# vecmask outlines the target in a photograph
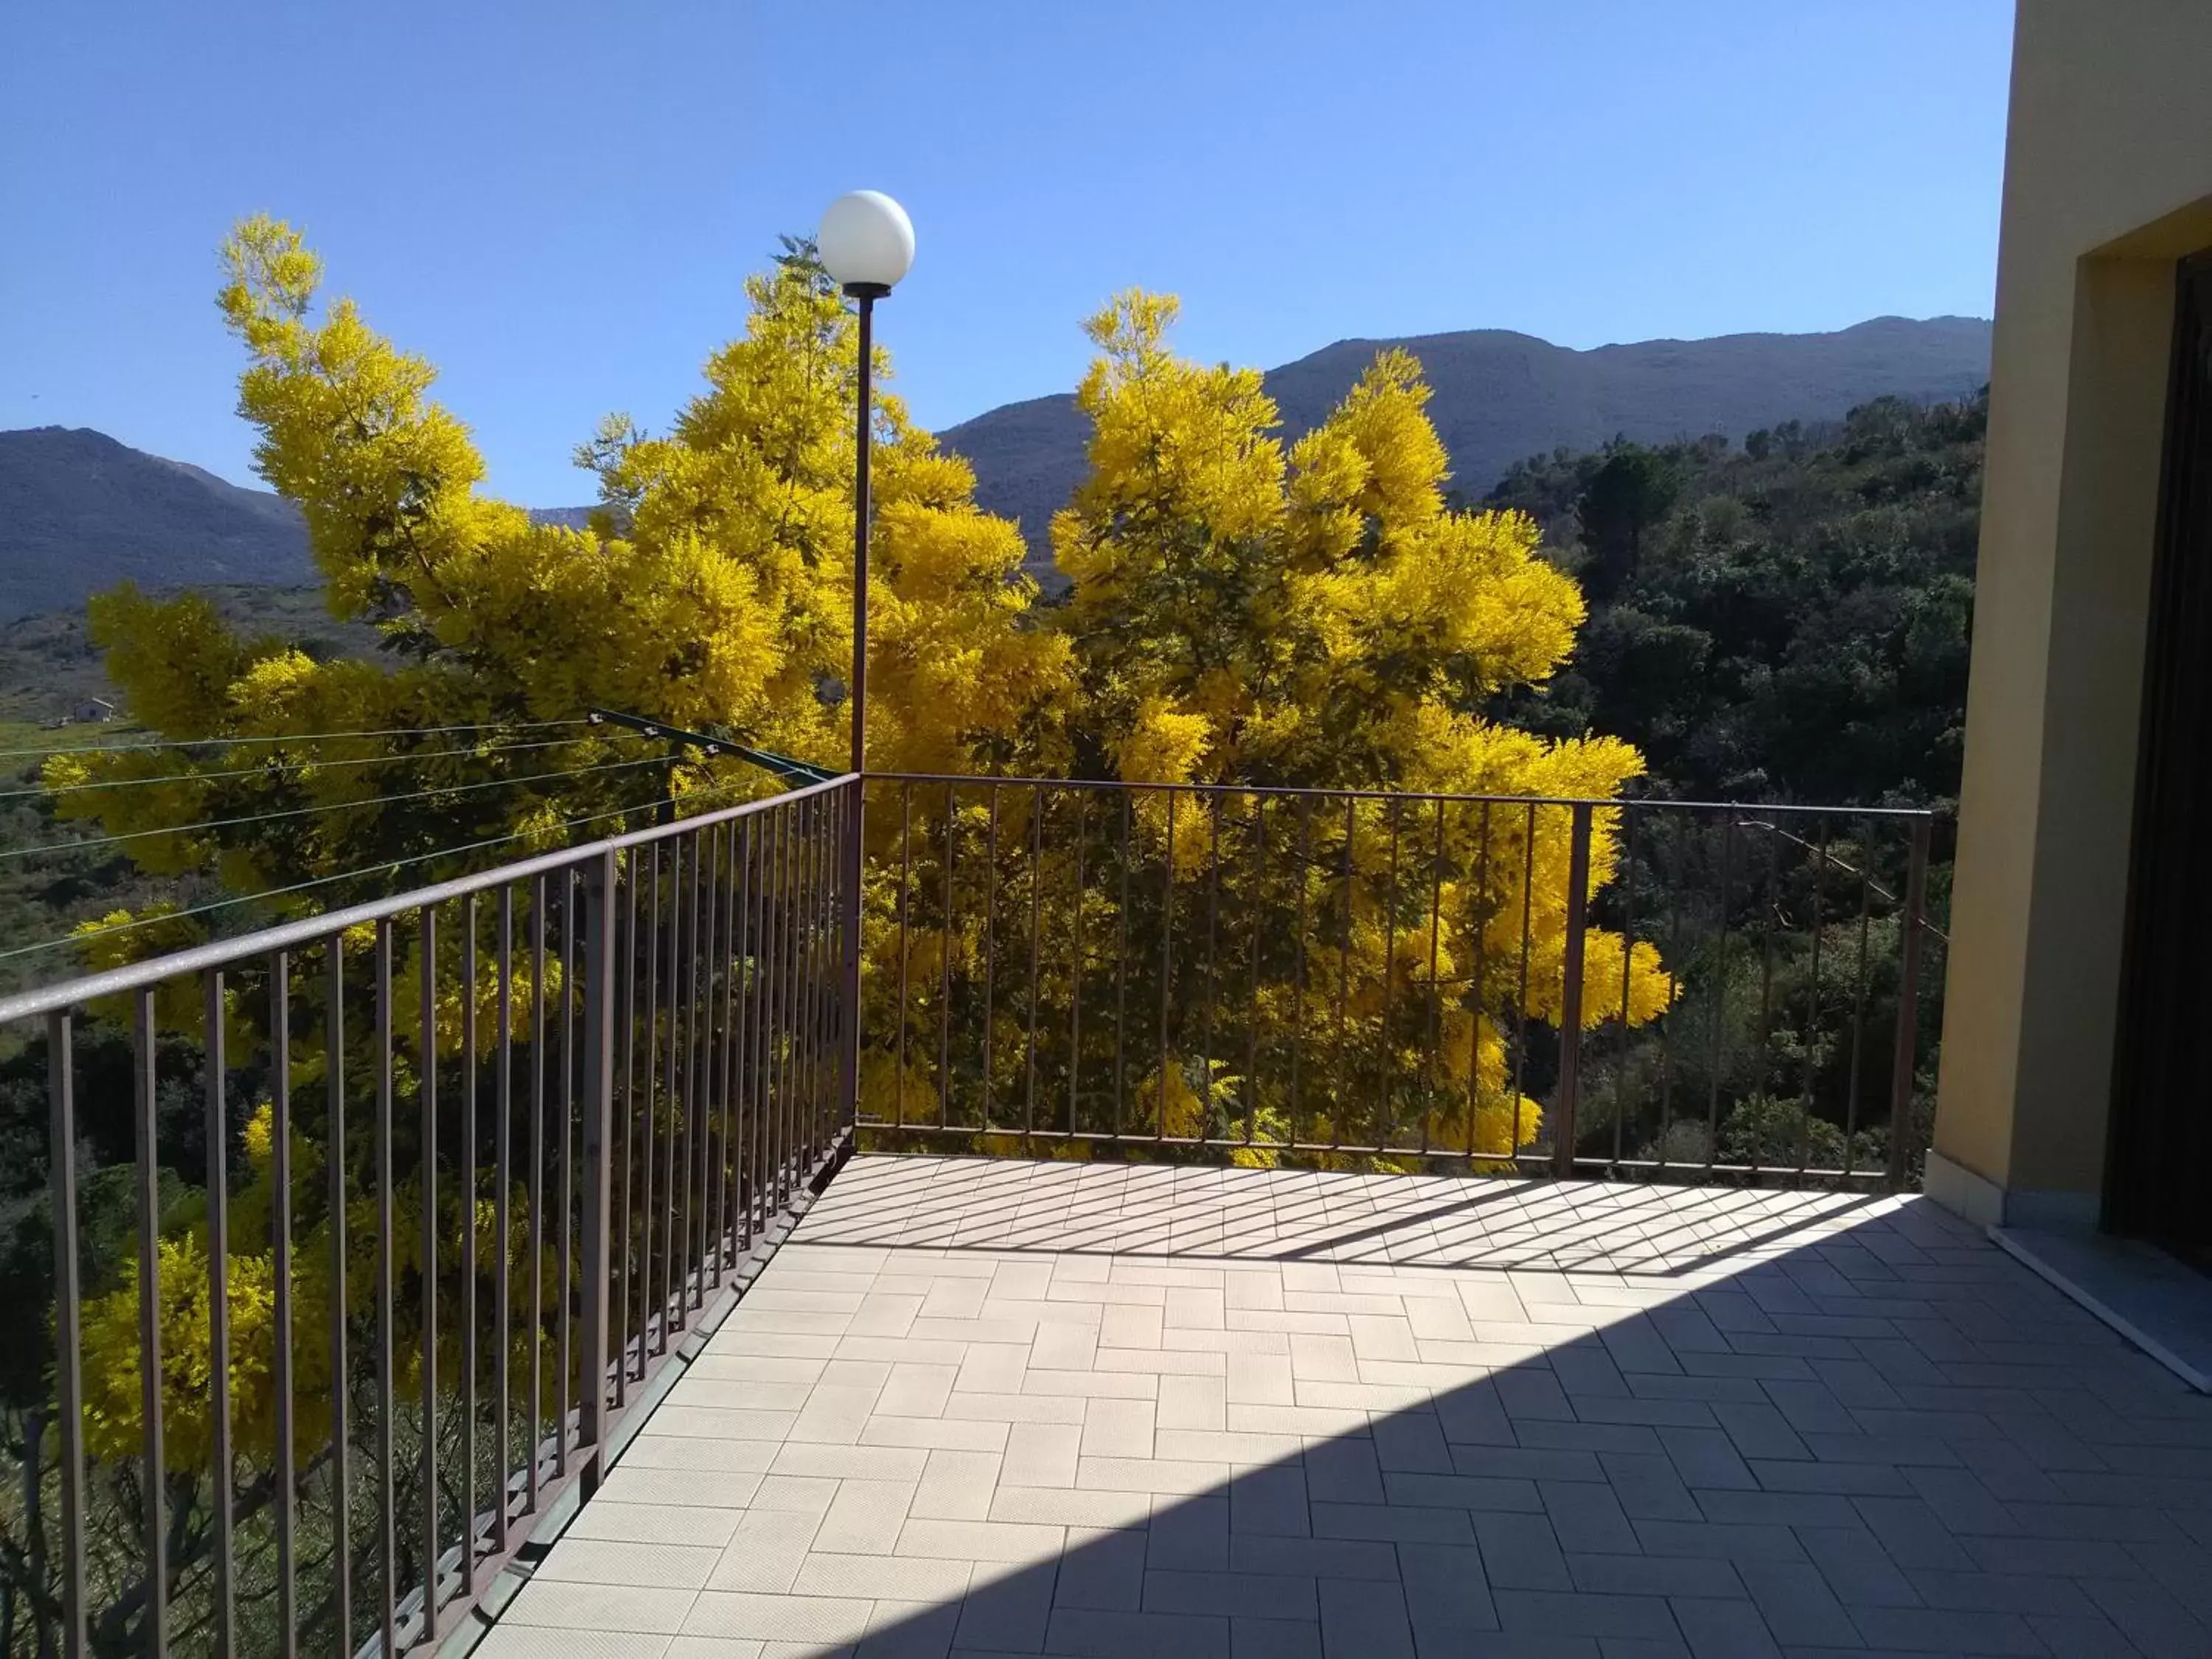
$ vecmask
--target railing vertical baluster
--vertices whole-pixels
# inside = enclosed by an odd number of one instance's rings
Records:
[[[478,1270],[477,1206],[480,1194],[477,1164],[477,967],[478,896],[471,892],[464,902],[461,969],[462,1058],[460,1225],[463,1304],[461,1331],[463,1395],[460,1455],[462,1473],[460,1595],[472,1600],[477,1591],[477,1484]]]
[[[794,1199],[802,1186],[815,1136],[819,1106],[820,953],[822,914],[819,888],[819,867],[824,840],[824,800],[817,795],[801,803],[795,895],[800,924],[799,937],[797,1053],[799,1088],[795,1097],[791,1188]]]
[[[373,1172],[378,1220],[374,1291],[375,1304],[376,1389],[379,1450],[379,1579],[381,1630],[386,1657],[398,1655],[398,1603],[401,1588],[397,1555],[398,1529],[395,1441],[394,1265],[395,1224],[392,1158],[395,1087],[393,1030],[393,927],[388,918],[376,923],[374,965],[376,973],[375,1035],[377,1070]]]
[[[58,1010],[46,1018],[50,1091],[49,1186],[55,1279],[56,1414],[61,1504],[59,1548],[64,1622],[62,1648],[66,1659],[81,1659],[88,1651],[81,1336],[81,1307],[72,1015]],[[227,1552],[219,1566],[219,1595],[227,1612],[231,1566]],[[211,1171],[220,1165],[222,1141],[210,1139],[209,1159]],[[228,1431],[218,1417],[218,1449],[227,1450]],[[227,1389],[217,1384],[216,1403],[227,1405]],[[210,1174],[210,1201],[219,1191],[216,1177]],[[226,1654],[229,1649],[227,1622],[221,1632]],[[149,1588],[157,1599],[162,1589],[158,1581]],[[220,1069],[212,1071],[219,1098]],[[219,1312],[214,1322],[219,1328],[228,1323]],[[220,1522],[227,1534],[228,1508]],[[210,1043],[210,1055],[219,1055],[219,1046]],[[221,1212],[210,1208],[211,1225]],[[210,1000],[219,1011],[219,994]],[[226,1480],[217,1489],[227,1496]]]
[[[1309,975],[1309,879],[1312,866],[1312,796],[1304,793],[1297,798],[1297,846],[1292,869],[1295,881],[1294,958],[1291,987],[1291,1034],[1288,1101],[1288,1139],[1294,1146],[1304,1139],[1299,1104],[1306,1032],[1304,1006]],[[1252,951],[1254,980],[1257,983],[1264,913],[1263,893],[1255,866]],[[1254,820],[1256,842],[1264,822],[1265,797],[1255,794]]]
[[[781,866],[785,836],[785,810],[779,805],[765,816],[762,875],[763,928],[761,1032],[757,1186],[761,1231],[764,1235],[772,1223],[780,1197],[780,1176],[776,1162],[784,1059],[781,1044],[783,999],[789,987],[782,969],[784,921]]]
[[[1778,903],[1779,826],[1770,826],[1765,837],[1767,854],[1765,888],[1762,900],[1760,990],[1758,1044],[1758,1095],[1771,1101],[1775,1074],[1771,1021],[1776,913]],[[1759,1134],[1751,1135],[1750,1167],[1755,1178],[1761,1166],[1763,1146]]]
[[[779,942],[777,903],[776,863],[781,838],[781,809],[771,809],[761,819],[758,878],[759,944],[757,954],[758,1005],[756,1014],[756,1098],[750,1158],[754,1170],[750,1192],[757,1213],[757,1231],[765,1235],[774,1213],[774,1131],[778,1060],[777,1000],[783,988],[777,967]]]
[[[727,1028],[720,1013],[727,943],[725,895],[727,879],[722,825],[713,823],[697,833],[707,844],[707,884],[700,1035],[699,1145],[696,1172],[695,1264],[702,1306],[707,1297],[711,1267],[714,1284],[720,1284],[720,1254],[717,1243],[714,1170],[719,1157],[718,1117],[721,1098],[721,1048]]]
[[[1266,796],[1255,791],[1253,794],[1253,883],[1251,908],[1250,972],[1251,1001],[1256,1006],[1258,988],[1261,981],[1264,943],[1266,854]],[[1261,1050],[1259,1021],[1255,1018],[1248,1020],[1248,1048],[1244,1097],[1244,1141],[1249,1146],[1257,1136],[1259,1060]],[[1295,1072],[1292,1093],[1295,1100]],[[1292,1141],[1297,1139],[1293,1125]]]
[[[802,981],[807,990],[805,1043],[808,1058],[805,1122],[794,1174],[801,1183],[823,1140],[828,1094],[824,1048],[833,1008],[830,994],[833,978],[842,975],[842,968],[829,955],[831,934],[842,932],[842,918],[833,916],[829,878],[841,850],[833,798],[816,797],[809,800],[811,827],[807,842],[806,899],[808,964]]]
[[[842,861],[845,830],[843,794],[834,793],[823,799],[821,812],[826,821],[825,832],[817,837],[817,906],[818,1015],[815,1040],[818,1054],[816,1122],[807,1168],[824,1153],[842,1111],[844,1038],[848,1022],[842,1006],[844,980]]]
[[[1720,880],[1715,928],[1715,963],[1710,1038],[1709,1089],[1705,1170],[1710,1176],[1719,1157],[1718,1128],[1722,1068],[1724,1055],[1729,933],[1729,908],[1736,815],[1732,806],[1724,811],[1719,875]]]
[[[754,815],[743,823],[742,946],[738,955],[739,987],[738,1010],[740,1049],[735,1088],[734,1224],[739,1249],[749,1249],[757,1231],[752,1206],[757,1195],[762,1053],[764,1034],[761,1020],[765,919],[763,896],[766,817]]]
[[[1674,833],[1674,849],[1668,906],[1667,968],[1669,1016],[1661,1021],[1661,1128],[1657,1166],[1663,1170],[1669,1162],[1671,1137],[1673,1071],[1672,1060],[1674,1020],[1671,1014],[1680,989],[1674,963],[1679,963],[1681,940],[1681,905],[1692,820],[1686,814],[1677,816]]]
[[[823,888],[821,924],[825,966],[823,986],[824,1012],[821,1035],[823,1048],[821,1127],[817,1138],[816,1161],[827,1155],[842,1126],[853,1119],[847,1110],[844,1092],[847,1033],[860,1014],[857,1005],[847,1011],[844,910],[847,900],[842,853],[849,814],[855,810],[858,783],[829,795],[827,809],[834,833],[823,842],[821,859]],[[853,1108],[857,1112],[857,1069]]]
[[[558,1164],[556,1302],[554,1468],[556,1478],[568,1474],[572,1393],[574,1384],[574,1356],[572,1313],[574,1268],[572,1247],[574,1226],[575,1060],[574,1029],[577,1017],[577,875],[571,867],[560,872],[561,981],[560,1084],[556,1146]]]
[[[799,893],[805,828],[804,815],[793,805],[787,805],[783,811],[785,836],[778,877],[784,923],[780,971],[785,984],[780,1042],[781,1057],[775,1192],[775,1209],[780,1212],[790,1203],[794,1189],[792,1163],[798,1121],[798,1092],[800,1079],[799,1047],[802,1012],[799,979],[805,918]]]
[[[711,989],[703,983],[712,948],[714,868],[711,832],[694,830],[686,838],[692,850],[690,948],[687,953],[684,1170],[682,1187],[679,1273],[684,1290],[679,1297],[679,1326],[688,1326],[694,1285],[702,1303],[704,1296],[703,1251],[700,1246],[705,1104],[702,1065],[711,1015]]]
[[[425,905],[420,914],[420,1025],[417,1088],[420,1115],[420,1273],[422,1332],[421,1468],[423,1535],[422,1639],[427,1643],[436,1639],[441,1530],[439,1519],[437,1359],[437,1105],[436,1102],[437,1016],[435,906]]]
[[[839,907],[834,920],[834,958],[839,973],[834,994],[839,1016],[835,1028],[838,1039],[835,1062],[839,1121],[858,1139],[862,1047],[866,1036],[863,1016],[866,787],[864,765],[855,765],[849,782],[835,795],[841,832],[836,846],[827,850]],[[865,754],[853,757],[864,763]]]
[[[763,1232],[769,1229],[783,1201],[783,1146],[789,1057],[787,1039],[791,988],[788,960],[791,930],[787,874],[790,834],[789,808],[779,805],[773,814],[773,842],[766,878],[770,918],[770,957],[766,969],[769,994],[766,1088],[763,1138],[764,1164],[762,1201]]]
[[[142,1479],[144,1526],[146,1613],[143,1627],[149,1659],[166,1659],[168,1644],[169,1605],[167,1565],[165,1394],[161,1320],[160,1218],[157,1048],[155,991],[149,987],[133,997],[134,1170],[139,1277],[139,1335],[141,1346]]]
[[[1122,1135],[1126,1089],[1126,1037],[1128,939],[1131,889],[1133,791],[1126,787],[1119,791],[1121,805],[1121,878],[1117,959],[1114,1072],[1115,1087],[1112,1139],[1118,1146]]]
[[[744,1109],[740,1121],[742,1171],[740,1200],[743,1240],[748,1249],[766,1220],[765,1210],[759,1207],[763,1180],[767,1050],[773,1037],[767,1025],[769,914],[768,905],[768,855],[772,823],[767,814],[747,818],[748,938],[746,974],[748,1047],[745,1060]]]
[[[1572,806],[1563,962],[1559,1073],[1553,1134],[1554,1176],[1564,1180],[1573,1175],[1577,1131],[1578,1093],[1592,817],[1592,806],[1585,800]]]
[[[536,1514],[539,1508],[544,1413],[544,1288],[543,1269],[545,1212],[546,1080],[545,980],[547,883],[543,874],[534,878],[532,891],[532,1092],[527,1145],[528,1358],[526,1513]]]
[[[1515,1052],[1512,1081],[1514,1098],[1513,1129],[1508,1155],[1517,1170],[1522,1138],[1527,1030],[1530,965],[1534,860],[1538,808],[1532,801],[1526,809],[1523,835],[1523,865],[1521,879],[1522,915],[1521,918],[1518,981],[1515,1001]]]
[[[277,1545],[277,1646],[285,1659],[296,1653],[296,1463],[292,1345],[293,1316],[289,1057],[290,1053],[289,953],[280,950],[272,954],[269,968],[271,1074],[270,1233],[273,1262],[273,1383],[276,1407],[275,1464]]]
[[[1042,854],[1045,800],[1043,787],[1040,784],[1033,793],[1030,878],[1031,903],[1027,1048],[1024,1124],[1024,1148],[1029,1147],[1036,1121],[1036,1066],[1041,991],[1042,881]]]
[[[210,1411],[213,1489],[211,1498],[215,1577],[214,1643],[218,1659],[228,1659],[235,1646],[237,1594],[230,1371],[231,1316],[228,1298],[228,1225],[227,1086],[224,975],[220,969],[207,971],[204,982],[204,1036],[206,1079],[206,1139],[210,1330]],[[73,1546],[81,1557],[82,1541]]]
[[[1425,1156],[1430,1152],[1436,1094],[1436,1066],[1440,1044],[1442,994],[1439,981],[1442,885],[1444,854],[1445,802],[1440,798],[1433,803],[1435,831],[1431,858],[1431,889],[1428,907],[1430,921],[1426,1035],[1422,1063],[1419,1151]]]
[[[671,860],[669,935],[666,969],[667,1033],[664,1058],[669,1109],[662,1149],[660,1230],[662,1252],[660,1289],[655,1305],[660,1322],[660,1352],[665,1355],[672,1350],[673,1331],[684,1324],[682,1305],[684,1296],[677,1241],[677,1149],[686,1108],[679,1066],[679,1044],[683,1020],[688,1006],[682,989],[684,959],[684,898],[687,842],[679,836],[670,840]]]
[[[1085,885],[1084,874],[1088,792],[1079,787],[1073,792],[1075,819],[1074,834],[1075,850],[1071,894],[1071,999],[1069,1035],[1067,1133],[1072,1137],[1078,1133],[1081,1058],[1080,995],[1085,966],[1084,946]]]
[[[1000,790],[995,781],[988,787],[987,848],[983,871],[984,908],[982,925],[983,975],[979,1123],[985,1131],[990,1129],[993,1082],[995,959],[996,892],[999,878]]]
[[[511,1436],[512,1310],[511,1305],[513,1141],[513,888],[504,882],[499,889],[497,913],[496,1011],[494,1225],[498,1253],[494,1286],[494,1325],[497,1334],[494,1408],[497,1455],[492,1545],[502,1555],[509,1546],[510,1482],[514,1450]]]
[[[1383,984],[1378,1029],[1378,1070],[1382,1073],[1379,1103],[1382,1115],[1376,1144],[1386,1149],[1395,1146],[1396,1125],[1395,1102],[1397,1078],[1396,1057],[1393,1030],[1396,922],[1402,818],[1401,797],[1393,794],[1389,801],[1389,836],[1383,907],[1384,922]]]
[[[1492,823],[1491,801],[1482,801],[1475,896],[1471,921],[1474,936],[1469,979],[1471,1012],[1466,1150],[1471,1161],[1477,1152],[1478,1121],[1481,1047],[1480,1039],[1487,1020],[1483,1004],[1490,903],[1489,879]],[[1507,1148],[1509,1159],[1517,1152],[1517,1146]]]
[[[1613,1163],[1617,1170],[1625,1155],[1626,1084],[1630,1051],[1633,951],[1635,932],[1638,828],[1641,814],[1634,805],[1622,808],[1625,847],[1620,866],[1624,905],[1622,933],[1622,986],[1620,1046],[1615,1071]]]
[[[1815,858],[1813,876],[1810,966],[1804,1037],[1798,1174],[1802,1179],[1810,1162],[1811,1127],[1814,1110],[1814,1066],[1811,1056],[1817,1050],[1820,1015],[1820,995],[1825,883],[1828,858],[1828,817],[1823,812],[1817,819]]]
[[[902,780],[900,786],[901,819],[900,839],[900,878],[896,907],[899,967],[894,1087],[895,1129],[904,1128],[903,1107],[907,1071],[910,950],[908,935],[912,868],[911,852],[911,783]]]
[[[724,1282],[726,1242],[733,1236],[729,1216],[730,1168],[735,1144],[734,1127],[738,1045],[737,1027],[737,964],[740,953],[741,919],[739,908],[740,848],[744,821],[741,820],[717,829],[724,845],[717,890],[725,915],[715,969],[721,983],[721,1019],[717,1085],[711,1097],[715,1103],[719,1127],[712,1167],[712,1199],[708,1231],[713,1244],[714,1281],[718,1291]]]
[[[817,799],[817,817],[822,821],[814,842],[815,896],[812,908],[814,917],[816,1009],[811,1042],[816,1053],[814,1103],[807,1154],[800,1167],[804,1176],[826,1149],[842,1094],[843,1019],[840,1006],[845,967],[840,951],[843,933],[841,891],[838,884],[843,846],[841,798],[834,794]]]
[[[346,1238],[349,1210],[347,1173],[343,1015],[343,935],[334,933],[327,943],[327,1002],[325,1044],[327,1108],[326,1158],[328,1231],[331,1255],[329,1305],[331,1353],[330,1408],[331,1413],[332,1620],[337,1659],[350,1659],[353,1653],[351,1585],[352,1526],[350,1498],[347,1265]],[[149,993],[143,1016],[150,1030],[152,1013]]]
[[[742,1231],[737,1211],[743,1196],[744,1079],[750,1056],[746,1024],[746,968],[751,941],[750,915],[752,817],[747,817],[732,825],[731,939],[726,972],[726,1017],[727,1023],[722,1183],[718,1216],[734,1267]]]
[[[634,1109],[634,1121],[642,1133],[640,1215],[639,1309],[637,1329],[640,1380],[643,1380],[651,1359],[651,1342],[656,1319],[653,1291],[654,1249],[656,1237],[655,1181],[658,1154],[659,1043],[661,951],[660,939],[661,844],[656,841],[650,848],[650,889],[647,906],[647,935],[643,951],[647,978],[643,1038],[645,1058],[642,1097]]]
[[[799,1087],[799,932],[804,919],[799,908],[799,844],[806,830],[797,808],[787,805],[779,813],[779,835],[776,838],[776,1120],[769,1146],[769,1217],[775,1217],[790,1200],[792,1166],[792,1131],[799,1121],[795,1097]]]
[[[634,1263],[633,1234],[639,1115],[635,1071],[637,1022],[638,898],[638,848],[628,853],[623,880],[623,918],[617,945],[619,965],[622,1138],[619,1216],[615,1224],[619,1237],[620,1261],[614,1268],[616,1281],[613,1331],[617,1350],[612,1406],[618,1411],[627,1405],[630,1379],[629,1353]]]
[[[1343,900],[1343,923],[1340,952],[1340,970],[1335,1012],[1335,1049],[1332,1066],[1333,1098],[1330,1121],[1332,1151],[1342,1146],[1346,1115],[1349,1109],[1349,1079],[1350,1046],[1347,1023],[1351,969],[1352,942],[1356,910],[1354,884],[1357,798],[1346,795],[1341,877]]]
[[[1905,903],[1900,916],[1900,973],[1891,1094],[1888,1179],[1893,1186],[1902,1186],[1908,1165],[1917,1055],[1918,986],[1925,906],[1926,875],[1931,836],[1931,820],[1925,815],[1914,818],[1911,826]]]
[[[614,988],[613,890],[617,878],[615,853],[608,848],[591,866],[586,880],[585,1063],[580,1142],[583,1169],[580,1238],[581,1302],[579,1337],[583,1364],[579,1404],[580,1497],[588,1501],[606,1473],[605,1419],[607,1357],[609,1349],[611,1156],[613,1131],[612,1060]]]
[[[693,851],[693,883],[684,1062],[686,1079],[685,1139],[684,1146],[680,1240],[686,1326],[694,1301],[703,1304],[705,1279],[702,1233],[703,1145],[708,1089],[705,1059],[709,1044],[712,1014],[711,967],[714,921],[714,846],[711,829],[694,830],[687,836]]]
[[[789,1191],[795,1196],[811,1143],[815,1109],[816,1062],[815,1041],[817,994],[816,963],[818,924],[815,875],[821,838],[821,805],[818,797],[798,802],[793,887],[795,930],[793,1114],[791,1123]]]
[[[1872,821],[1861,819],[1868,845],[1860,848],[1859,866],[1860,887],[1859,936],[1846,1095],[1844,1173],[1854,1172],[1866,1006],[1870,960],[1871,878]]]
[[[1158,1052],[1155,1090],[1154,1141],[1164,1140],[1168,1133],[1170,1017],[1175,902],[1175,842],[1176,791],[1171,785],[1167,787],[1162,891],[1160,988],[1158,1039]],[[1204,1121],[1201,1115],[1200,1133],[1204,1134]]]
[[[813,827],[808,842],[809,968],[805,982],[809,986],[807,1125],[797,1174],[802,1182],[826,1145],[833,1084],[842,1093],[841,1068],[831,1065],[842,1053],[842,1041],[831,1053],[830,1039],[834,1025],[836,988],[842,985],[842,966],[833,952],[843,929],[833,885],[842,846],[836,796],[816,796],[809,800]]]
[[[954,871],[957,817],[955,784],[948,780],[945,787],[945,811],[944,833],[942,933],[939,952],[940,980],[939,989],[939,1079],[940,1132],[950,1127],[951,1074],[951,966],[954,945],[954,914],[956,893]]]
[[[1218,793],[1200,798],[1207,805],[1209,822],[1208,876],[1205,984],[1199,1073],[1206,1115],[1210,1123],[1213,1097],[1212,1071],[1218,962],[1218,937],[1222,825],[1227,796]]]

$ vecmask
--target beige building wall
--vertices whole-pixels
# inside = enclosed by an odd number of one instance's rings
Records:
[[[2136,740],[2177,259],[2212,246],[2212,0],[2020,0],[2016,25],[1993,351],[1992,390],[1939,1101],[1927,1186],[1931,1195],[1978,1219],[2094,1219],[2102,1178],[2136,759]]]

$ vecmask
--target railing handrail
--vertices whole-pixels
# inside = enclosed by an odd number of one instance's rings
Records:
[[[1407,789],[1281,786],[1236,783],[902,772],[868,770],[864,781],[930,785],[988,785],[1014,788],[1056,788],[1164,790],[1181,793],[1414,801],[1571,808],[1583,805],[1600,810],[1634,807],[1690,811],[1774,813],[1933,821],[1935,809],[1737,801],[1705,801],[1643,797],[1576,797],[1422,791]]]
[[[46,1014],[245,958],[319,942],[352,927],[582,863],[607,852],[645,845],[692,828],[742,818],[778,803],[788,803],[842,787],[859,775],[848,772],[799,788],[498,866],[419,888],[0,998],[0,1024]],[[863,781],[928,786],[969,785],[1021,788],[1134,789],[1292,798],[1371,799],[1603,809],[1631,807],[1933,820],[1932,809],[1530,795],[1109,779],[1065,778],[869,770]]]
[[[354,927],[381,921],[533,877],[592,861],[605,854],[740,818],[839,788],[854,779],[849,772],[802,787],[556,851],[339,909],[220,939],[0,999],[0,1024],[68,1010],[94,1000],[147,988],[172,978],[325,940]]]

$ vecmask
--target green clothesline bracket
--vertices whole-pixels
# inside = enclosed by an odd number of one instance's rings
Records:
[[[594,708],[588,710],[586,717],[592,724],[612,724],[680,746],[696,750],[707,757],[732,756],[760,767],[775,775],[802,785],[829,781],[838,775],[828,769],[795,758],[732,741],[686,730],[646,718],[614,710]]]

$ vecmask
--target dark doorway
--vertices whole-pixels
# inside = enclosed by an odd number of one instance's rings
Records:
[[[2147,651],[2142,732],[2104,1207],[2108,1230],[2152,1240],[2200,1264],[2212,1267],[2212,251],[2180,264]]]

